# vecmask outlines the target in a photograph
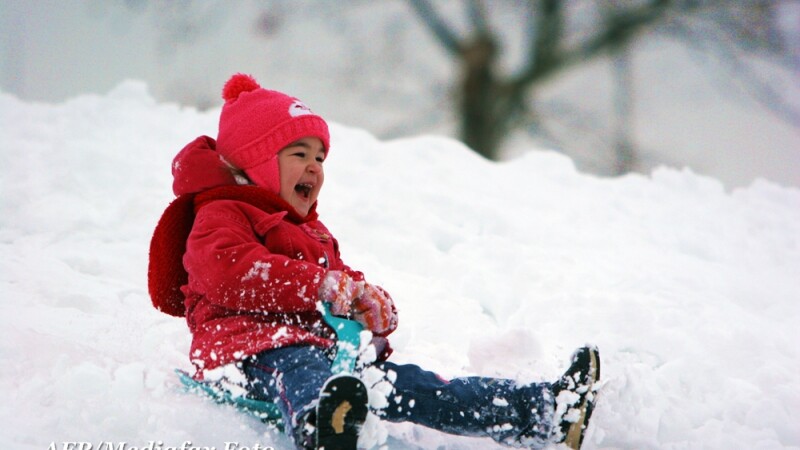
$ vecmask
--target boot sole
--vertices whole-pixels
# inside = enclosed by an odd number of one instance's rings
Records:
[[[356,450],[360,430],[366,418],[368,410],[368,401],[367,390],[360,380],[351,376],[340,376],[329,380],[322,389],[317,410],[317,450]]]
[[[566,435],[564,442],[569,448],[576,450],[580,449],[585,435],[594,406],[595,401],[594,394],[590,402],[588,394],[583,397],[580,407],[580,418],[569,429]],[[593,348],[590,351],[590,357],[591,371],[593,369],[592,382],[589,388],[589,393],[593,389],[593,385],[600,379],[600,365],[599,352]]]

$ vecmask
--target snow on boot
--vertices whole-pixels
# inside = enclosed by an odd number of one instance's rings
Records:
[[[321,391],[318,405],[316,411],[316,448],[320,450],[356,450],[360,429],[366,419],[368,408],[368,395],[365,386],[358,378],[348,375],[338,375],[329,379]]]
[[[594,407],[595,399],[594,385],[600,378],[600,361],[598,349],[594,347],[584,347],[577,350],[572,356],[571,365],[564,374],[553,386],[553,392],[556,399],[556,411],[555,418],[559,425],[555,433],[559,434],[557,441],[575,450],[580,448]]]

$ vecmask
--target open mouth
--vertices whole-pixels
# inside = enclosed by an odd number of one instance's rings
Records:
[[[309,199],[310,198],[310,194],[313,187],[311,184],[307,183],[301,183],[296,185],[294,190],[303,198],[305,199]]]

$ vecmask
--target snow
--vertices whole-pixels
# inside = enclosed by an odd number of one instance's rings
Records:
[[[600,346],[604,382],[585,449],[800,448],[800,330],[800,190],[761,180],[729,192],[717,180],[666,166],[649,173],[612,179],[584,175],[562,154],[540,148],[510,162],[490,163],[449,138],[421,136],[383,142],[358,129],[332,123],[332,147],[319,209],[322,219],[340,242],[344,260],[392,293],[400,313],[400,328],[393,336],[396,362],[414,362],[448,377],[477,374],[515,378],[522,381],[552,380],[564,370],[573,348],[589,342]],[[142,82],[128,81],[106,95],[81,96],[59,104],[28,103],[0,92],[0,120],[3,136],[2,202],[0,206],[0,329],[0,388],[6,397],[0,412],[0,448],[40,450],[69,441],[125,443],[140,448],[152,442],[178,447],[185,443],[222,449],[227,445],[289,447],[287,439],[266,430],[258,421],[180,390],[173,368],[189,369],[189,335],[184,321],[160,313],[151,306],[146,287],[147,252],[154,225],[171,198],[170,164],[178,149],[200,134],[215,135],[218,110],[203,112],[155,102]],[[408,424],[370,422],[367,427],[373,442],[386,441],[385,448],[501,449],[488,440],[450,436]]]

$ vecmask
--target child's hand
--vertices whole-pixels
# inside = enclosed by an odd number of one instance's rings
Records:
[[[355,281],[348,275],[344,272],[336,270],[332,270],[327,273],[319,291],[319,300],[330,303],[331,313],[336,316],[345,317],[349,317],[351,313],[351,306],[356,298],[362,295],[364,291],[364,283]]]
[[[357,297],[352,304],[352,312],[354,318],[372,332],[378,335],[387,335],[396,329],[398,320],[395,307],[392,299],[382,288],[365,283],[363,290],[363,294]]]

